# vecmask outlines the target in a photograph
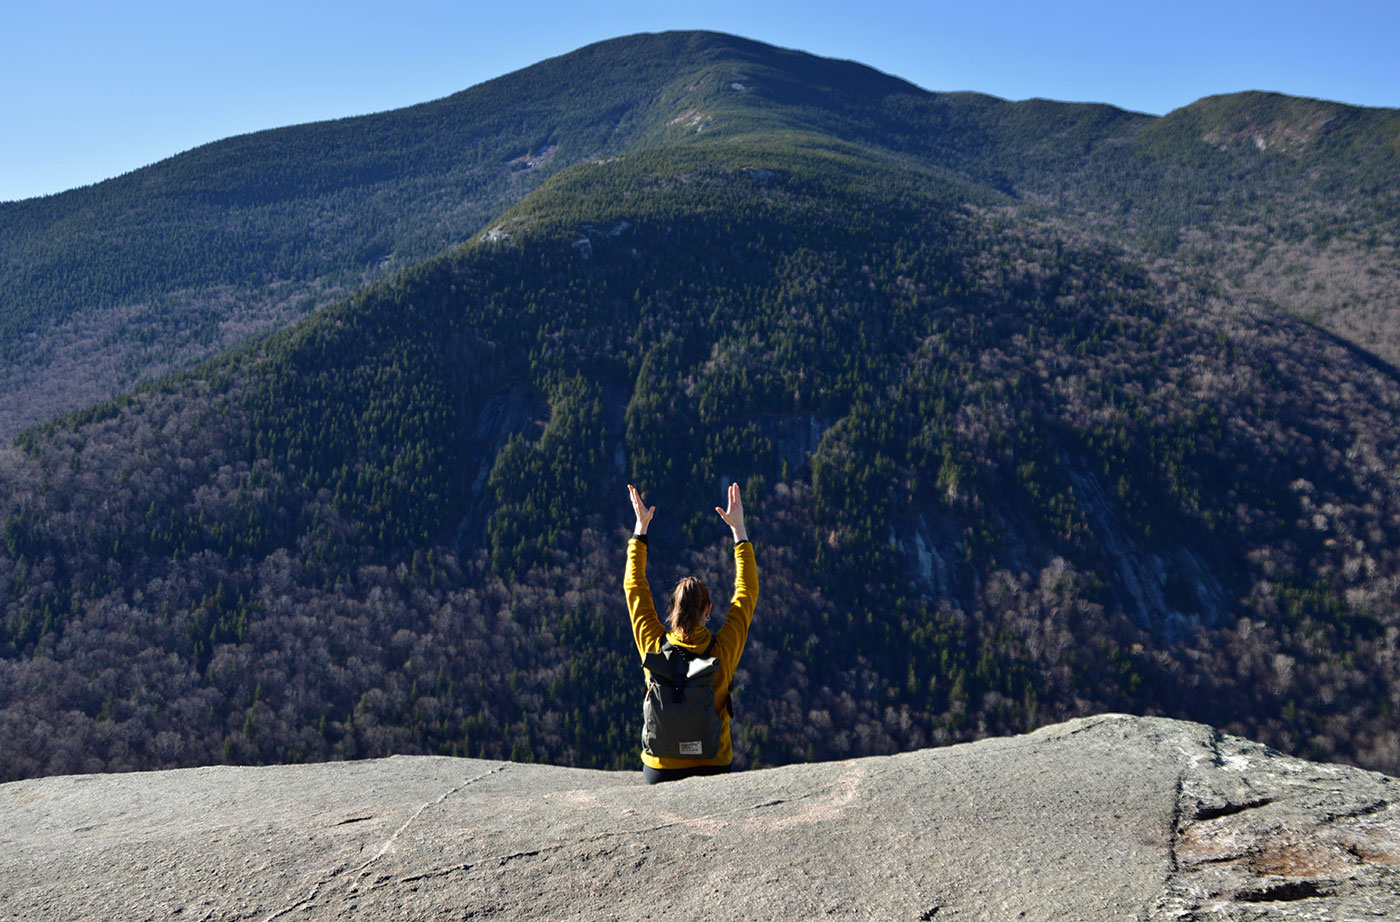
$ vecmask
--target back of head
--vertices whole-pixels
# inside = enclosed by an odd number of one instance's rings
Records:
[[[694,577],[686,577],[678,582],[672,594],[668,620],[671,631],[682,636],[692,635],[705,621],[711,604],[708,590],[702,581]]]

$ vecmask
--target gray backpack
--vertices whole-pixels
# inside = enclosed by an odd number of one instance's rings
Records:
[[[719,755],[723,722],[716,704],[713,684],[719,665],[718,657],[711,656],[715,640],[713,636],[709,645],[701,655],[690,654],[665,640],[659,652],[646,654],[643,663],[650,676],[643,711],[644,723],[642,737],[644,752],[659,758],[713,758]]]

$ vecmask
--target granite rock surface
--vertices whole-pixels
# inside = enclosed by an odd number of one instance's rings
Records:
[[[0,785],[0,920],[377,920],[560,919],[1183,920],[1400,919],[1400,780],[1354,768],[1305,762],[1195,723],[1107,714],[1047,727],[1027,735],[850,762],[801,765],[646,787],[639,775],[428,756],[276,767],[213,767],[149,773],[53,777]]]

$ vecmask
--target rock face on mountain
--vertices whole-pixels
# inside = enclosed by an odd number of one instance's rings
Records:
[[[639,775],[437,757],[258,768],[221,767],[115,775],[54,777],[0,785],[0,917],[6,920],[147,919],[589,919],[698,918],[722,908],[725,918],[770,919],[1394,919],[1400,915],[1400,781],[1354,768],[1305,762],[1199,724],[1107,714],[1048,727],[1025,736],[840,763],[804,765],[647,787]]]

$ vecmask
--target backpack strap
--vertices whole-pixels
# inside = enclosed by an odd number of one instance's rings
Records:
[[[733,707],[732,700],[733,696],[731,687],[729,694],[725,695],[725,701],[720,710],[728,713],[731,718],[733,717]],[[709,658],[717,640],[717,634],[712,633],[710,642],[701,658]]]

